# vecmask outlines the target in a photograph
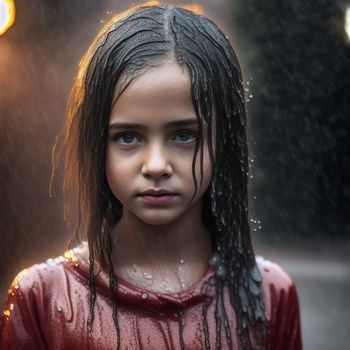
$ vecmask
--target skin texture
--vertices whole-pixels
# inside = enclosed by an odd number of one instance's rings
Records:
[[[142,287],[161,292],[175,292],[182,291],[200,280],[208,270],[208,262],[211,252],[210,234],[201,221],[202,196],[210,184],[212,173],[206,143],[204,147],[203,168],[203,180],[200,186],[200,151],[196,164],[196,169],[198,188],[195,198],[191,201],[195,188],[192,173],[192,163],[195,147],[195,134],[198,129],[197,124],[167,127],[168,123],[185,119],[197,120],[192,104],[190,78],[187,71],[174,62],[167,62],[159,66],[150,69],[135,78],[115,102],[111,114],[106,159],[106,174],[108,183],[113,193],[123,205],[123,215],[113,231],[114,247],[112,260],[117,275],[129,282]],[[177,194],[170,202],[162,205],[146,204],[139,193],[152,188],[165,189]],[[135,123],[143,125],[143,129],[117,127],[115,123]]]

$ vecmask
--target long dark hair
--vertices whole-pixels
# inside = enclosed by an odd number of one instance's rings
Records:
[[[192,165],[192,174],[197,192],[197,180],[195,172],[195,162],[199,150],[201,154],[201,180],[203,173],[203,153],[204,131],[206,127],[210,157],[214,168],[212,181],[204,196],[202,219],[212,232],[213,255],[210,263],[216,270],[215,278],[216,298],[216,346],[221,349],[221,326],[224,325],[227,342],[232,347],[231,333],[223,300],[223,290],[228,287],[231,304],[237,316],[237,333],[241,348],[252,349],[251,331],[264,335],[265,324],[264,307],[260,286],[261,276],[256,264],[251,242],[248,220],[248,203],[247,188],[248,156],[246,137],[246,117],[243,87],[240,66],[236,55],[228,39],[212,21],[187,9],[183,8],[147,4],[134,7],[111,20],[98,35],[81,61],[78,74],[70,95],[64,139],[64,188],[66,204],[65,211],[68,216],[78,215],[76,231],[86,232],[90,254],[90,315],[87,329],[91,331],[94,318],[94,305],[96,296],[94,267],[95,259],[109,271],[111,294],[115,295],[117,281],[111,260],[112,247],[110,232],[122,215],[122,205],[111,191],[106,180],[105,169],[106,144],[109,120],[116,84],[123,77],[124,90],[134,78],[151,67],[159,65],[169,58],[176,60],[178,64],[185,66],[190,74],[192,99],[199,125],[199,133]],[[207,305],[203,305],[203,326],[206,348],[210,348],[206,313]],[[113,316],[118,338],[117,348],[120,349],[120,336],[115,298],[113,297]],[[212,130],[215,130],[216,146],[213,145]]]

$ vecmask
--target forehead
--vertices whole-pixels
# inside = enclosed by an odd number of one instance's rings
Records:
[[[121,121],[130,121],[142,123],[165,123],[174,119],[196,117],[192,102],[190,77],[188,71],[183,67],[175,63],[167,63],[149,69],[132,80],[125,90],[115,99],[110,118],[110,123]],[[116,92],[116,96],[120,88],[117,83]]]

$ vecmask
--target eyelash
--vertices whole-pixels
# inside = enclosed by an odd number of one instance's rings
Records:
[[[118,143],[123,146],[126,146],[135,145],[135,143],[119,143],[118,140],[124,136],[128,136],[130,135],[139,138],[135,133],[131,132],[126,132],[118,134],[117,134],[112,137],[112,139],[114,142]],[[190,130],[180,130],[174,135],[176,136],[182,133],[188,134],[189,135],[193,137],[188,141],[181,142],[181,141],[178,143],[185,144],[189,144],[193,142],[197,139],[197,133]]]

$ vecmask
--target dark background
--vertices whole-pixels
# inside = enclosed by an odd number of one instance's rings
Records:
[[[350,217],[349,213],[350,191],[350,120],[348,104],[350,100],[350,43],[344,28],[345,12],[350,2],[337,0],[295,0],[291,1],[271,0],[231,0],[211,1],[197,1],[205,11],[228,34],[241,60],[243,68],[249,117],[251,179],[250,184],[252,231],[257,252],[281,264],[295,279],[299,291],[305,349],[346,349],[350,323],[348,294],[350,290],[349,237]],[[102,25],[114,14],[138,2],[103,0],[18,0],[16,22],[0,39],[0,182],[1,186],[0,209],[0,307],[4,303],[7,288],[13,277],[24,267],[62,253],[70,233],[64,226],[61,187],[61,169],[57,173],[53,196],[50,200],[48,190],[51,173],[51,151],[57,134],[64,125],[66,102],[79,60]],[[191,2],[173,1],[172,5]]]

